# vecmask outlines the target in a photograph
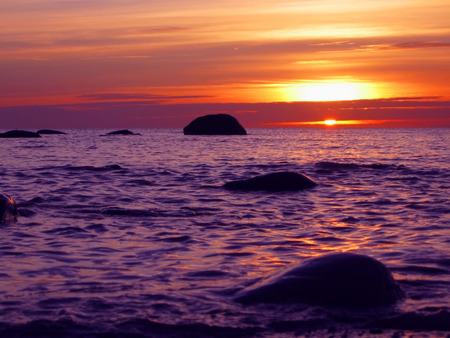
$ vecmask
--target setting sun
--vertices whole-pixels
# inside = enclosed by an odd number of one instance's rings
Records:
[[[334,125],[338,122],[336,120],[332,119],[328,119],[324,121],[324,124],[330,126]]]

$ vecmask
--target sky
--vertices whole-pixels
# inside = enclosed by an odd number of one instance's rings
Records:
[[[450,127],[450,2],[446,0],[215,0],[1,0],[0,5],[0,128],[181,128],[197,116],[213,113],[228,113],[235,116],[247,127],[283,127],[318,126],[317,122],[332,118],[343,125],[387,127]]]

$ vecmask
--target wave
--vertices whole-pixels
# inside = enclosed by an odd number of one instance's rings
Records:
[[[371,327],[387,329],[408,330],[438,331],[450,331],[450,314],[447,310],[439,309],[434,313],[428,314],[424,314],[416,312],[409,312],[390,318],[377,320],[369,324],[368,327]]]
[[[134,185],[141,186],[153,186],[157,185],[153,182],[143,179],[136,179],[134,180],[129,180],[127,183]]]
[[[109,164],[111,165],[99,166],[93,166],[89,165],[85,166],[78,166],[68,165],[53,167],[43,167],[35,169],[38,171],[46,171],[58,169],[62,169],[68,171],[87,171],[98,172],[113,171],[124,170],[126,169],[117,164]],[[47,174],[49,173],[44,173]]]
[[[402,164],[367,163],[357,163],[351,162],[347,163],[343,162],[323,161],[314,164],[316,172],[326,174],[336,172],[345,172],[363,170],[371,170],[385,172],[389,173],[391,176],[384,179],[391,181],[403,181],[407,183],[413,184],[424,181],[424,178],[434,178],[439,177],[443,179],[450,177],[450,175],[448,171],[442,169],[428,168],[427,167],[416,169],[412,169]]]
[[[327,161],[316,162],[315,166],[319,168],[319,169],[323,169],[331,171],[338,170],[348,170],[363,169],[386,170],[403,170],[408,168],[403,165],[386,164],[376,163],[368,164],[346,163]]]
[[[93,211],[104,215],[113,216],[138,217],[150,217],[154,218],[161,217],[190,217],[202,215],[205,213],[200,210],[197,211],[192,208],[182,208],[177,211],[173,211],[157,209],[130,209],[114,207],[106,208],[99,211]]]
[[[65,337],[69,338],[88,337],[123,337],[127,336],[140,337],[231,337],[274,336],[278,335],[287,336],[295,335],[320,336],[348,336],[367,336],[384,333],[380,330],[390,330],[389,336],[397,336],[404,335],[403,331],[432,332],[437,335],[440,330],[444,337],[446,332],[450,330],[450,313],[444,309],[432,309],[432,313],[409,312],[393,316],[389,318],[377,319],[361,326],[354,326],[344,323],[335,323],[326,318],[320,318],[307,320],[287,320],[275,321],[267,325],[249,324],[244,327],[235,327],[198,323],[180,323],[168,324],[142,318],[132,318],[115,323],[106,323],[102,325],[76,322],[72,319],[65,318],[57,320],[34,320],[27,323],[16,324],[0,322],[0,336],[19,337],[36,337],[36,333],[43,337]],[[55,299],[41,305],[51,310],[56,305],[80,301],[79,297],[66,299]],[[113,305],[103,301],[91,300],[88,304],[93,310],[102,311],[111,309]]]
[[[253,336],[262,330],[259,328],[239,328],[216,326],[198,323],[186,324],[168,324],[160,323],[146,319],[136,318],[113,325],[104,327],[92,326],[78,323],[70,319],[63,319],[55,321],[45,320],[35,320],[25,324],[12,325],[5,323],[0,323],[0,335],[14,337],[36,337],[36,333],[43,337],[65,337],[69,338],[74,337],[148,337],[234,337]]]
[[[419,266],[415,265],[411,265],[409,266],[408,266],[392,268],[393,271],[400,272],[404,272],[409,274],[430,275],[450,275],[450,271],[447,269],[439,268],[435,267]]]
[[[116,164],[111,164],[113,165],[108,165],[99,167],[91,166],[75,166],[67,165],[62,168],[68,170],[73,171],[93,171],[98,172],[98,171],[102,172],[106,171],[110,171],[125,170],[120,165]]]

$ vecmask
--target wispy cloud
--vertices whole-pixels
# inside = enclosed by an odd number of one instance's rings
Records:
[[[363,48],[369,49],[388,50],[407,49],[442,48],[450,48],[450,42],[440,41],[409,41],[411,42],[388,43],[388,42],[384,43],[367,45],[365,46],[360,46]]]
[[[172,96],[168,95],[157,95],[141,93],[99,93],[97,94],[86,94],[80,95],[77,97],[84,100],[95,101],[122,101],[133,100],[156,101],[173,100],[178,99],[207,98],[212,96],[202,95],[176,95]]]

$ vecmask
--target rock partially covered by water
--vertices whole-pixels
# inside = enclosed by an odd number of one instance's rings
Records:
[[[305,175],[293,172],[278,172],[259,176],[249,179],[229,182],[224,185],[224,188],[231,190],[256,191],[260,190],[265,191],[270,191],[274,192],[281,191],[296,191],[311,188],[318,184]]]
[[[403,292],[397,284],[388,269],[380,262],[368,256],[350,253],[337,253],[311,259],[292,269],[275,275],[239,292],[236,298],[238,302],[245,304],[266,303],[288,303],[303,302],[312,304],[342,307],[368,307],[390,305],[403,298]]]
[[[37,134],[44,135],[51,135],[66,134],[66,133],[61,131],[48,129],[42,129],[37,131]]]
[[[0,133],[0,138],[36,138],[41,137],[39,134],[34,132],[21,130],[12,130],[4,133]]]
[[[0,193],[0,222],[6,222],[13,221],[17,218],[16,217],[18,214],[16,202],[8,195],[6,194]]]
[[[211,115],[207,115],[199,117],[194,120],[188,125],[183,129],[184,135],[245,135],[248,133],[246,131],[238,121],[237,119],[230,115],[226,114],[215,114]]]
[[[108,134],[106,134],[102,136],[115,135],[142,135],[138,133],[133,133],[132,131],[128,130],[124,129],[126,130],[119,130],[107,133]]]

